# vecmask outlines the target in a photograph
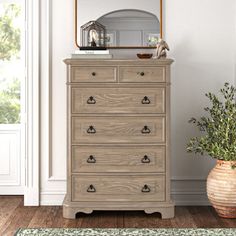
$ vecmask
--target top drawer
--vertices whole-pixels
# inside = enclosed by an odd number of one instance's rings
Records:
[[[71,82],[79,82],[83,83],[84,82],[88,83],[107,82],[116,82],[116,76],[117,72],[116,67],[94,67],[90,66],[92,67],[72,67],[71,70]]]
[[[132,82],[136,83],[140,83],[153,82],[153,83],[160,82],[166,82],[165,73],[165,67],[120,67],[120,82],[132,83]]]

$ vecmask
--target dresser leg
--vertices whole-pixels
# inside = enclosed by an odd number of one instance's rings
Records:
[[[77,210],[71,207],[65,206],[63,206],[63,217],[69,219],[76,219],[76,216]]]
[[[159,213],[161,213],[162,219],[167,219],[174,218],[174,207],[172,206],[168,207],[163,207],[153,208],[149,208],[144,210],[146,214],[150,214],[158,212]]]
[[[94,211],[91,209],[87,208],[83,208],[75,207],[67,206],[63,205],[63,217],[69,219],[76,219],[76,214],[81,212],[82,213],[90,214]]]

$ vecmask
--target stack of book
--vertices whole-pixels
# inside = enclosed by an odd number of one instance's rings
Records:
[[[72,58],[90,59],[110,59],[112,58],[112,54],[110,54],[109,50],[77,50],[72,54]]]

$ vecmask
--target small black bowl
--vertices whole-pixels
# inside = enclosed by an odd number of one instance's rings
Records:
[[[137,57],[141,59],[148,59],[152,58],[153,54],[151,53],[141,53],[137,54]]]

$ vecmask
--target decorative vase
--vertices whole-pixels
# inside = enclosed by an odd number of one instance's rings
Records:
[[[207,181],[207,194],[209,199],[219,216],[223,217],[224,218],[236,218],[236,165],[236,161],[224,161],[218,160],[216,165],[212,170],[208,176]]]

